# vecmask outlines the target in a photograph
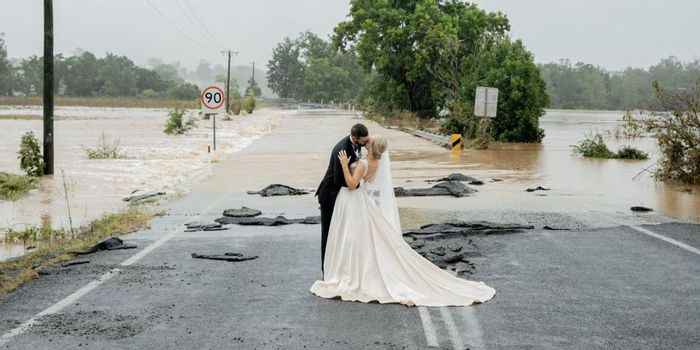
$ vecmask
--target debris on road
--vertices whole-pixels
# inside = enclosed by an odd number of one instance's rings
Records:
[[[446,177],[435,180],[426,180],[426,182],[438,182],[451,181],[468,182],[472,182],[481,181],[473,177],[459,173],[454,173],[452,174],[451,174]]]
[[[310,191],[294,188],[286,185],[278,184],[272,184],[259,191],[248,191],[247,194],[254,195],[258,194],[264,197],[277,196],[292,196],[310,194]]]
[[[458,181],[445,181],[437,184],[430,188],[406,189],[402,187],[397,187],[394,189],[396,197],[435,196],[453,196],[458,198],[467,196],[478,191],[469,187]]]
[[[90,260],[73,260],[75,261],[70,261],[62,264],[61,266],[65,268],[66,267],[70,267],[70,266],[86,264],[90,263]]]
[[[647,207],[639,206],[634,206],[630,208],[631,211],[636,212],[651,212],[654,210],[652,209]]]
[[[166,193],[164,192],[156,191],[152,191],[139,194],[134,194],[138,192],[139,191],[136,191],[131,195],[124,198],[123,197],[123,201],[132,203],[159,196],[166,195]]]
[[[530,188],[526,189],[526,192],[546,191],[550,191],[551,189],[540,186],[538,186],[534,188]]]
[[[555,227],[547,225],[545,225],[544,227],[543,225],[543,230],[558,231],[569,231],[572,229],[568,228],[563,228]]]
[[[239,253],[226,253],[222,255],[203,255],[195,253],[192,253],[191,256],[196,259],[200,259],[215,260],[233,262],[239,262],[257,259],[259,256],[247,256],[243,254]]]
[[[225,216],[215,220],[218,223],[226,225],[231,224],[235,224],[245,226],[281,226],[295,224],[300,224],[313,225],[320,224],[321,222],[320,216],[313,216],[300,219],[289,219],[283,216],[278,216],[274,218],[264,217],[227,217]]]
[[[218,223],[206,224],[199,222],[191,222],[193,223],[189,223],[185,224],[186,228],[187,229],[183,232],[188,232],[211,231],[219,231],[228,230],[228,228],[223,227],[221,223]]]
[[[113,250],[130,249],[134,249],[138,247],[133,244],[124,243],[124,241],[119,238],[115,237],[110,237],[98,243],[92,247],[85,251],[72,253],[79,255],[84,255],[93,253],[99,251],[106,250],[110,251]]]
[[[238,218],[243,217],[255,217],[260,215],[263,213],[259,210],[250,208],[244,206],[239,209],[228,209],[224,210],[223,215],[223,216],[228,217],[234,217]]]
[[[424,238],[428,237],[447,236],[489,235],[494,234],[518,233],[527,230],[535,229],[533,225],[509,224],[501,224],[484,221],[473,221],[469,222],[459,221],[445,223],[425,225],[416,230],[409,230],[404,232],[404,236],[421,236]]]

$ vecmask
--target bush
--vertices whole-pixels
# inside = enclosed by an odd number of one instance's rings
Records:
[[[645,160],[649,158],[649,155],[645,152],[629,146],[625,146],[619,150],[616,154],[615,158],[619,159],[640,160]]]
[[[20,167],[28,176],[35,177],[43,176],[44,166],[43,159],[39,142],[33,132],[26,132],[21,139],[20,149],[18,153],[18,158],[20,161]]]
[[[183,134],[191,129],[196,125],[193,119],[190,119],[186,122],[184,122],[184,116],[186,112],[181,109],[177,108],[170,111],[169,116],[164,131],[166,134],[173,135],[178,135]]]
[[[256,105],[256,101],[254,96],[250,95],[246,96],[244,100],[243,99],[242,107],[248,114],[252,114],[255,109]]]
[[[576,145],[573,146],[574,152],[588,158],[618,159],[639,160],[645,160],[649,158],[647,153],[627,145],[616,152],[610,151],[604,141],[603,136],[598,134],[587,137]]]
[[[121,152],[120,141],[121,140],[117,139],[112,143],[108,142],[107,136],[103,132],[98,142],[98,145],[94,148],[85,148],[85,151],[89,159],[120,159],[127,158],[125,154]]]
[[[677,181],[689,184],[700,184],[700,80],[694,88],[675,92],[668,92],[661,87],[658,82],[654,82],[654,89],[662,110],[672,111],[669,113],[658,113],[641,120],[647,131],[653,133],[657,140],[660,151],[660,157],[655,175],[659,179]]]
[[[17,175],[0,172],[0,200],[6,200],[15,201],[31,190],[37,187],[37,179],[33,177]]]
[[[241,109],[241,100],[239,99],[234,99],[231,104],[230,108],[231,112],[235,115],[240,115]]]
[[[602,137],[599,133],[591,136],[587,136],[584,140],[580,141],[578,144],[573,146],[574,153],[582,155],[583,157],[592,158],[603,158],[608,159],[615,158],[615,153],[609,150]]]

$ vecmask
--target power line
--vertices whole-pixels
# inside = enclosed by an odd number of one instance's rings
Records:
[[[168,22],[184,37],[189,40],[198,45],[202,48],[207,50],[211,50],[214,48],[209,47],[205,44],[195,39],[190,36],[178,25],[176,21],[174,21],[167,16],[154,4],[149,0],[144,0],[144,2],[160,16]]]
[[[196,11],[189,1],[187,0],[178,0],[180,3],[180,1],[185,4],[185,5],[189,10],[189,12],[197,22],[201,25],[204,30],[208,35],[216,40],[217,36],[214,35],[208,27],[205,22],[201,20]]]

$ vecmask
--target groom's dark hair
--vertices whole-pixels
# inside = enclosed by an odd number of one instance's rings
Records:
[[[367,137],[369,133],[367,128],[365,125],[358,123],[353,126],[351,130],[351,135],[356,138]]]

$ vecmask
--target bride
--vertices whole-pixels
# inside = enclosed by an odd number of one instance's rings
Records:
[[[356,162],[350,168],[347,154],[342,150],[339,155],[347,187],[342,188],[337,198],[331,222],[324,263],[324,280],[315,282],[311,288],[311,293],[324,298],[340,298],[347,301],[390,303],[398,303],[411,306],[465,306],[490,300],[495,294],[495,290],[482,282],[467,281],[452,275],[436,266],[413,250],[403,239],[391,177],[391,168],[386,139],[376,136],[367,144],[368,158]]]

